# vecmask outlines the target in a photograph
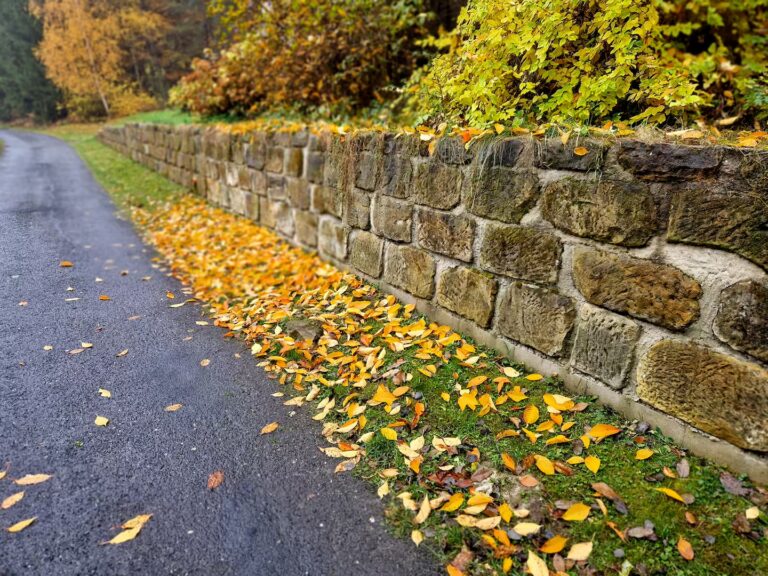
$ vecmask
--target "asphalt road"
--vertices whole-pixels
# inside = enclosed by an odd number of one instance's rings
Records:
[[[320,453],[320,427],[305,410],[294,415],[272,394],[277,388],[257,367],[243,344],[223,338],[220,328],[195,325],[202,312],[195,304],[171,310],[166,291],[182,296],[180,284],[152,266],[153,251],[143,245],[129,223],[115,217],[113,204],[69,146],[48,136],[2,131],[7,150],[0,157],[0,466],[9,473],[0,483],[0,501],[20,489],[10,481],[28,473],[52,473],[50,481],[26,488],[24,500],[0,513],[0,528],[36,515],[36,523],[17,535],[0,530],[0,575],[280,575],[417,575],[438,573],[430,554],[390,535],[383,523],[382,506],[370,488],[349,475],[332,472],[336,463]],[[123,522],[143,512],[154,515],[135,541],[116,546],[103,545]],[[216,470],[224,471],[224,483],[215,491],[206,490],[207,477]],[[261,426],[276,420],[282,425],[276,433],[260,437]],[[106,429],[93,424],[97,414],[111,419]],[[111,400],[98,396],[99,387],[112,391]],[[165,405],[184,404],[178,412],[165,412]],[[94,346],[72,356],[83,341]],[[60,260],[72,260],[73,268],[59,268]]]

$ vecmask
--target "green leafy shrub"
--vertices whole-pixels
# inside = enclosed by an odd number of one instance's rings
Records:
[[[441,41],[452,49],[436,57],[432,64],[415,75],[411,83],[411,108],[435,123],[446,121],[483,128],[497,122],[547,121],[585,124],[611,119],[665,123],[703,114],[713,118],[740,116],[741,121],[768,116],[768,0],[549,0],[470,0],[452,34]]]
[[[419,10],[421,5],[417,0],[275,0],[268,2],[247,2],[243,0],[215,0],[208,7],[221,21],[223,43],[232,43],[218,53],[208,50],[206,58],[195,61],[192,72],[182,80],[172,94],[172,101],[194,112],[210,115],[222,113],[252,115],[266,108],[282,106],[354,110],[381,98],[382,91],[408,77],[419,63],[415,42],[425,34],[423,26],[425,17]]]

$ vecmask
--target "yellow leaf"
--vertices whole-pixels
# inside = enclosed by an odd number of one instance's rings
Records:
[[[570,439],[563,435],[557,435],[547,440],[545,444],[548,445],[552,445],[557,444],[566,443],[570,442]]]
[[[682,503],[685,503],[685,501],[679,493],[674,490],[665,487],[663,488],[656,488],[655,490],[661,492],[669,497]]]
[[[71,261],[65,260],[61,260],[59,266],[65,268],[73,267],[73,263]]]
[[[538,381],[543,379],[542,375],[537,373],[533,373],[526,376],[526,379],[530,381]]]
[[[509,522],[511,518],[513,513],[511,508],[506,502],[497,508],[501,517],[505,522]]]
[[[514,473],[516,469],[516,463],[513,457],[508,454],[509,453],[503,452],[501,456],[503,462],[506,467]]]
[[[7,475],[7,471],[3,470],[4,471],[0,471],[0,480],[1,480]]]
[[[502,371],[508,378],[516,378],[520,376],[520,372],[515,369],[511,367],[504,367],[503,366]]]
[[[454,512],[460,508],[464,501],[464,495],[461,493],[454,493],[449,499],[442,507],[441,510],[447,512]]]
[[[498,136],[499,135],[503,133],[505,129],[503,125],[498,123],[494,124],[494,129]]]
[[[420,530],[416,529],[411,532],[411,538],[414,543],[417,547],[422,543],[424,539],[424,535],[423,534]]]
[[[583,156],[587,154],[588,154],[589,150],[584,147],[580,146],[575,148],[574,147],[573,154],[577,156]]]
[[[182,404],[176,403],[178,404],[173,404],[165,407],[164,410],[167,412],[175,412],[182,408]]]
[[[107,426],[109,423],[109,419],[105,417],[101,416],[97,416],[94,421],[95,425],[103,427]]]
[[[564,547],[568,540],[568,539],[564,537],[559,535],[555,535],[544,543],[539,549],[542,552],[546,554],[554,554],[558,553],[563,550]]]
[[[752,506],[745,511],[745,517],[749,520],[753,520],[757,519],[760,515],[760,511],[758,507],[756,506]]]
[[[204,359],[200,361],[200,366],[205,367],[207,367],[210,363],[210,359]]]
[[[387,439],[393,441],[397,440],[397,433],[394,429],[387,427],[385,427],[380,429],[380,431],[381,435],[385,437]]]
[[[571,456],[566,462],[569,464],[574,465],[584,463],[584,458],[580,456]]]
[[[425,496],[420,507],[420,510],[414,518],[414,523],[419,524],[423,523],[428,517],[431,511],[430,501],[428,496]]]
[[[279,426],[279,422],[273,422],[266,425],[261,429],[260,434],[263,435],[272,433],[277,430]]]
[[[567,511],[563,514],[562,519],[566,521],[583,521],[589,516],[590,512],[590,507],[582,503],[577,503],[569,507]]]
[[[29,526],[34,523],[37,517],[34,517],[21,521],[7,528],[7,532],[14,533],[20,532]]]
[[[107,398],[111,398],[111,393],[110,391],[105,389],[100,388],[99,387],[98,392],[101,397]]]
[[[494,517],[487,517],[480,519],[475,523],[475,528],[486,531],[487,530],[491,530],[499,526],[502,517],[496,516]]]
[[[526,424],[531,424],[535,423],[538,419],[540,414],[538,408],[534,405],[531,404],[526,407],[523,413],[523,419]]]
[[[107,295],[103,294],[99,296],[99,300],[102,301],[109,301],[112,299]]]
[[[173,292],[167,291],[166,293],[166,297],[169,299],[175,299],[175,295]]]
[[[442,392],[440,396],[445,402],[449,402],[450,400],[450,394],[447,392]]]
[[[642,448],[644,449],[640,449],[636,452],[635,459],[638,460],[645,460],[651,457],[654,453],[655,452],[651,449],[647,448]]]
[[[23,499],[25,493],[22,491],[14,494],[4,499],[0,505],[0,509],[6,510],[10,508],[17,503]]]
[[[503,573],[507,573],[511,570],[512,564],[513,563],[512,558],[508,557],[505,557],[502,563],[502,569]]]
[[[41,483],[48,480],[53,476],[46,474],[31,474],[15,480],[14,483],[21,486],[33,485]]]
[[[526,394],[522,391],[520,386],[515,386],[513,390],[506,395],[515,402],[519,402],[527,398]]]
[[[554,464],[546,457],[542,455],[535,455],[534,457],[537,468],[542,472],[547,475],[554,475],[555,471]]]
[[[550,572],[545,561],[529,550],[526,565],[531,575],[532,576],[549,576]]]
[[[465,573],[461,570],[450,564],[449,564],[447,565],[446,566],[446,571],[448,575],[449,576],[465,576]]]
[[[585,458],[584,461],[585,465],[589,470],[595,474],[597,473],[600,467],[601,463],[600,459],[594,456],[590,455]]]
[[[129,529],[123,531],[114,536],[111,540],[108,541],[109,544],[115,545],[124,543],[134,539],[138,535],[141,530],[141,527],[138,527]]]
[[[568,553],[567,558],[575,561],[584,561],[588,559],[591,554],[593,547],[593,542],[584,542],[575,544],[571,547]]]
[[[469,388],[475,387],[478,386],[486,381],[487,381],[488,377],[486,376],[480,375],[482,376],[477,376],[468,381],[467,386]]]
[[[396,400],[396,396],[390,392],[388,388],[384,385],[380,384],[377,389],[372,399],[372,402],[381,404],[385,404],[390,405]]]
[[[515,532],[521,536],[527,536],[538,533],[542,527],[538,524],[529,522],[522,522],[517,524],[513,528]]]
[[[495,500],[490,496],[482,492],[478,492],[470,497],[466,504],[469,506],[486,505],[491,503]]]
[[[152,518],[152,514],[143,514],[132,518],[122,524],[121,528],[128,529],[137,528],[141,528]]]
[[[681,536],[677,543],[677,548],[680,554],[685,560],[690,561],[694,559],[695,553],[693,548],[689,541],[688,541]]]
[[[599,440],[606,437],[617,434],[621,431],[620,429],[608,424],[597,424],[592,427],[588,433],[589,436],[596,440]]]

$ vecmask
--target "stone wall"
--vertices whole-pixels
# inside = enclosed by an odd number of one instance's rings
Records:
[[[531,138],[494,138],[475,142],[468,148],[458,139],[444,138],[432,144],[413,135],[364,133],[348,136],[302,132],[232,134],[211,128],[132,125],[104,128],[102,141],[222,207],[253,219],[288,239],[416,304],[420,309],[541,372],[559,374],[571,389],[595,395],[628,416],[653,423],[693,450],[768,482],[768,154],[721,147],[695,147],[630,140],[538,140]]]

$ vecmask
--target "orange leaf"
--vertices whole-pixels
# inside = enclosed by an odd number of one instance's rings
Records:
[[[224,475],[223,471],[219,470],[214,472],[209,476],[207,484],[207,488],[210,490],[214,490],[222,484],[224,479]]]
[[[581,146],[574,148],[573,153],[577,156],[585,156],[590,151],[586,148]]]
[[[680,554],[685,560],[690,561],[694,559],[695,553],[691,544],[681,536],[677,543],[677,548]]]
[[[546,554],[556,554],[563,550],[568,539],[560,535],[556,535],[545,542],[539,549],[542,552]]]
[[[510,471],[515,472],[516,468],[516,463],[513,457],[506,453],[501,453],[501,457],[504,464]]]
[[[620,433],[621,431],[620,429],[614,426],[607,424],[597,424],[592,427],[588,433],[589,436],[596,440],[599,440],[606,437]]]

